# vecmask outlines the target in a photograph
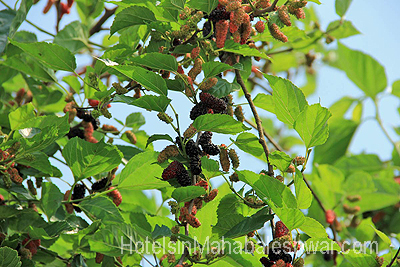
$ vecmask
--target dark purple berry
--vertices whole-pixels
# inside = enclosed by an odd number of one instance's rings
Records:
[[[191,109],[190,114],[190,119],[194,120],[198,117],[202,115],[204,115],[208,113],[208,109],[206,105],[204,103],[200,102],[201,103],[198,103]]]
[[[108,183],[108,179],[109,178],[105,177],[101,179],[92,184],[91,189],[94,192],[98,192],[103,190],[107,187]]]

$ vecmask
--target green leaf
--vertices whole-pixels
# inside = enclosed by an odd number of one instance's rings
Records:
[[[168,106],[171,101],[172,100],[165,96],[161,96],[147,95],[143,96],[138,99],[132,97],[126,96],[118,95],[114,97],[114,102],[121,102],[143,108],[149,111],[153,111],[152,110],[160,112],[165,112]]]
[[[112,35],[116,32],[120,30],[131,26],[138,25],[149,24],[156,20],[154,13],[149,9],[145,7],[141,6],[132,6],[124,9],[116,15],[110,30],[110,35]]]
[[[125,188],[133,190],[158,189],[168,187],[169,183],[157,178],[162,176],[163,169],[157,162],[158,153],[153,151],[145,151],[147,152],[140,153],[131,158],[125,167],[122,171],[119,178],[119,187]]]
[[[127,116],[125,122],[125,126],[132,128],[134,130],[138,130],[141,126],[145,124],[145,119],[142,113],[138,112],[134,112],[136,113],[132,113]]]
[[[78,21],[74,21],[67,25],[60,31],[57,34],[54,38],[54,43],[66,48],[72,52],[72,53],[76,53],[83,48],[88,47],[88,31],[82,23]]]
[[[217,77],[218,81],[216,85],[211,88],[208,92],[209,93],[219,98],[221,98],[226,96],[235,91],[239,91],[241,87],[240,86],[237,82],[230,83],[224,79]]]
[[[67,49],[56,44],[52,44],[44,42],[26,43],[20,43],[11,39],[10,42],[18,47],[28,54],[40,61],[45,65],[52,69],[57,70],[63,70],[72,72],[76,69],[76,65],[75,58],[71,52]]]
[[[23,54],[16,55],[9,57],[1,63],[4,65],[35,78],[45,81],[49,82],[53,82],[57,80],[54,74],[54,71],[44,66],[34,58],[27,54]]]
[[[310,106],[306,106],[304,109],[295,121],[294,125],[294,129],[297,131],[304,142],[307,148],[307,149],[314,146],[321,145],[325,143],[329,135],[329,130],[327,122],[331,115],[329,111],[325,108],[320,106],[320,104],[315,104]]]
[[[74,175],[75,181],[79,181],[85,178],[104,172],[110,171],[121,163],[122,153],[114,146],[100,142],[95,144],[88,142],[77,137],[69,140],[63,149],[62,154]]]
[[[319,238],[313,238],[313,237],[305,241],[305,250],[309,252],[316,251],[327,251],[332,250],[339,251],[340,253],[341,250],[339,246],[336,242],[331,239],[327,238],[329,237]]]
[[[12,249],[8,247],[1,247],[0,250],[0,266],[1,266],[20,267],[22,263],[21,264],[20,259],[17,251]]]
[[[343,39],[352,36],[360,34],[360,33],[353,25],[351,21],[345,21],[338,20],[331,22],[328,26],[327,31],[329,31],[329,35],[334,37],[337,39]]]
[[[312,193],[311,192],[304,181],[303,176],[300,170],[296,168],[296,172],[295,174],[294,181],[296,196],[297,201],[299,210],[300,209],[306,209],[310,207],[313,199]]]
[[[153,239],[154,240],[158,239],[162,237],[170,237],[172,233],[171,232],[171,231],[167,226],[163,225],[161,227],[157,224],[155,227],[155,228],[151,234],[151,235]]]
[[[247,234],[255,230],[259,229],[263,227],[265,222],[272,219],[273,215],[268,214],[269,212],[268,208],[266,207],[265,207],[250,217],[247,217],[239,223],[230,229],[224,236],[224,238],[236,238]]]
[[[155,70],[164,70],[173,72],[177,71],[178,67],[178,64],[176,60],[172,55],[162,54],[161,54],[157,52],[153,52],[151,53],[147,53],[143,55],[136,57],[131,58],[130,61],[136,64],[145,66],[151,68]]]
[[[376,260],[375,261],[375,257],[370,254],[366,254],[361,251],[356,251],[358,250],[351,249],[342,254],[344,255],[344,256],[347,261],[350,262],[352,267],[377,267],[379,266]]]
[[[20,159],[16,161],[19,164],[29,166],[36,169],[41,172],[46,174],[49,176],[53,176],[53,169],[51,165],[48,157],[45,153],[41,152],[35,152],[31,154],[34,158],[34,160],[29,160],[25,158]]]
[[[209,131],[218,133],[229,134],[236,134],[250,129],[240,122],[236,120],[230,116],[225,114],[205,114],[197,117],[193,123],[193,127],[194,127],[199,131]]]
[[[265,53],[261,52],[257,49],[255,48],[251,48],[247,45],[241,45],[237,43],[236,43],[232,40],[226,40],[225,45],[222,49],[226,52],[230,52],[236,54],[237,54],[248,57],[254,56],[255,57],[259,57],[264,59],[271,60],[271,58]]]
[[[206,193],[204,188],[197,186],[186,186],[188,187],[183,187],[177,188],[173,191],[172,196],[178,203],[185,202],[189,201]]]
[[[11,38],[12,39],[15,35],[17,31],[21,24],[25,21],[27,14],[29,11],[33,3],[33,1],[31,0],[22,0],[18,10],[15,17],[12,22],[11,27],[10,25],[9,38]]]
[[[35,117],[35,115],[34,111],[35,111],[34,107],[31,103],[27,103],[29,104],[24,105],[9,113],[8,118],[9,116],[10,125],[12,130],[16,130],[21,125],[30,119]]]
[[[384,242],[385,243],[390,246],[392,245],[392,243],[389,237],[381,231],[377,229],[372,225],[370,226],[373,228],[375,232]]]
[[[46,231],[42,228],[39,228],[30,226],[28,230],[29,237],[32,239],[37,239],[50,240],[55,238],[50,236],[49,236]]]
[[[273,95],[272,97],[274,105],[274,112],[279,120],[291,126],[293,126],[296,120],[300,114],[303,110],[308,104],[302,91],[291,82],[290,81],[276,76],[268,75],[264,74],[265,78],[268,80],[270,85],[273,90]]]
[[[238,224],[245,219],[245,216],[250,212],[250,208],[243,203],[239,198],[239,197],[233,194],[226,194],[221,200],[216,211],[217,216],[218,220],[217,224],[212,228],[213,233],[217,233],[221,237],[225,235],[229,231]]]
[[[215,160],[209,159],[205,156],[204,155],[201,159],[202,171],[205,177],[209,178],[208,179],[219,176],[221,173],[221,171],[219,169],[219,162]]]
[[[204,79],[210,78],[215,76],[225,71],[237,68],[238,69],[242,69],[242,65],[240,64],[236,64],[233,66],[220,62],[214,61],[210,61],[202,64],[202,69],[204,72]]]
[[[326,237],[328,236],[324,226],[314,219],[309,217],[305,217],[305,220],[303,224],[299,227],[301,231],[305,232],[305,233],[311,237],[316,238],[321,238]]]
[[[111,66],[124,75],[133,80],[139,83],[147,89],[159,94],[166,96],[168,89],[165,80],[159,75],[153,72],[137,66],[123,65]]]
[[[255,190],[257,194],[261,199],[265,198],[272,201],[278,208],[282,207],[289,208],[297,208],[297,203],[296,199],[290,189],[282,183],[276,179],[267,175],[260,175],[250,171],[244,170],[246,171],[237,171],[240,181],[246,182],[248,184]]]
[[[349,110],[352,105],[356,100],[350,97],[346,96],[344,96],[333,104],[331,105],[333,106],[329,107],[329,111],[331,112],[332,116],[330,120],[330,122],[337,119],[343,119],[345,114]]]
[[[352,1],[353,0],[337,0],[335,1],[335,5],[336,13],[341,17],[343,17],[347,11]]]
[[[327,140],[323,145],[315,147],[314,152],[314,162],[321,164],[332,164],[345,155],[348,147],[359,124],[350,120],[340,119],[329,121],[329,136]]]
[[[377,155],[373,154],[360,154],[362,155],[358,155],[347,157],[343,157],[334,164],[335,167],[343,171],[343,173],[347,176],[354,172],[359,171],[364,171],[369,173],[378,171],[383,169],[384,167],[382,162]]]
[[[396,80],[398,81],[393,82],[392,86],[392,90],[391,93],[396,96],[400,98],[400,80]]]
[[[347,194],[350,195],[358,195],[361,193],[372,193],[376,191],[372,176],[368,173],[363,171],[356,171],[347,177],[346,181],[344,182],[343,187]]]
[[[261,157],[264,153],[264,151],[260,143],[258,137],[251,133],[246,132],[238,135],[238,136],[234,142],[237,147],[243,151],[252,155],[256,157]]]
[[[190,0],[188,4],[191,7],[195,9],[197,9],[207,13],[208,14],[215,8],[216,8],[218,4],[218,0]]]
[[[370,56],[362,52],[350,49],[343,45],[344,44],[339,43],[338,46],[339,64],[339,68],[345,72],[349,79],[353,81],[361,90],[365,92],[368,97],[374,98],[379,93],[385,90],[387,84],[387,80],[384,67],[376,60]]]
[[[69,75],[71,76],[67,76],[63,77],[62,81],[66,82],[70,87],[71,88],[73,89],[75,93],[80,91],[81,85],[77,77],[75,76]]]
[[[7,38],[13,21],[16,15],[16,11],[12,10],[5,9],[0,11],[0,52],[1,54],[4,50],[7,44]]]
[[[88,199],[83,201],[78,205],[85,213],[89,218],[93,219],[93,218],[101,220],[103,224],[119,224],[124,222],[124,221],[120,212],[111,199],[106,197],[95,197],[97,198]]]
[[[172,138],[167,134],[161,135],[163,134],[155,134],[151,136],[147,139],[146,147],[153,142],[159,140],[167,140],[172,142],[172,143],[174,142]]]
[[[278,151],[273,151],[269,156],[270,163],[278,168],[281,172],[285,172],[287,168],[288,168],[292,161],[292,158],[284,152]]]
[[[56,212],[60,206],[63,199],[63,195],[60,190],[55,184],[50,182],[45,182],[47,183],[42,183],[42,185],[41,204],[44,212],[48,218],[50,221],[50,219]]]
[[[121,250],[125,254],[130,254],[133,250],[135,245],[139,240],[138,234],[134,226],[122,223],[110,225],[109,224],[102,228],[98,230],[93,234],[88,236],[88,241],[90,246],[90,250],[94,251],[110,256],[114,256],[116,257],[121,256]],[[132,248],[133,249],[128,245],[132,244]],[[126,246],[122,246],[123,243]],[[142,249],[139,246],[138,249]],[[114,261],[111,263],[114,264]]]
[[[254,98],[253,102],[255,106],[270,112],[275,114],[275,107],[274,100],[272,95],[268,95],[261,93],[260,93]]]

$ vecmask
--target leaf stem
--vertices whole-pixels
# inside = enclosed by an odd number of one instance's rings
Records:
[[[393,139],[392,139],[387,131],[384,126],[380,115],[378,102],[378,98],[375,98],[374,103],[376,111],[375,116],[375,118],[384,134],[390,142],[394,147],[399,156],[400,156],[400,149],[399,147]]]

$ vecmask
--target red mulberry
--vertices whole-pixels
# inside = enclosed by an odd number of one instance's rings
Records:
[[[22,184],[23,180],[23,179],[20,175],[17,169],[15,168],[9,168],[7,171],[10,176],[11,180],[15,183],[20,184]]]
[[[66,203],[64,204],[66,209],[69,214],[72,214],[74,209],[73,205],[70,203]],[[67,190],[64,195],[64,201],[67,201],[69,197],[71,191],[69,190]]]
[[[169,145],[160,152],[157,159],[158,162],[161,163],[165,162],[168,159],[172,157],[175,157],[179,155],[179,152],[176,146],[174,145]]]
[[[331,223],[332,225],[334,221],[336,217],[336,216],[333,210],[326,210],[325,214],[326,222],[331,225]]]
[[[237,169],[238,168],[240,163],[239,158],[235,150],[234,149],[230,149],[228,154],[230,159],[231,159],[232,164],[233,168]]]
[[[162,176],[163,180],[169,180],[175,178],[176,178],[178,171],[179,171],[184,168],[183,164],[177,161],[174,161],[163,171]]]
[[[208,182],[204,180],[201,180],[194,185],[196,186],[202,187],[206,190],[208,190]]]
[[[215,28],[216,26],[216,30],[215,32],[216,36],[216,40],[217,48],[222,48],[224,47],[227,34],[228,33],[229,23],[227,20],[221,20],[217,22]]]
[[[275,226],[275,234],[274,238],[278,238],[289,234],[290,232],[289,230],[282,221],[278,221]]]
[[[264,32],[265,28],[265,24],[264,22],[260,20],[261,21],[258,21],[255,25],[255,29],[258,30],[256,31],[260,33]]]
[[[114,126],[105,124],[102,125],[102,130],[107,132],[111,132],[116,135],[120,134],[119,133],[118,129]]]
[[[215,189],[211,190],[209,194],[204,198],[204,200],[206,203],[211,201],[214,200],[218,193],[218,189]]]
[[[201,58],[196,58],[194,62],[194,64],[192,68],[189,72],[188,75],[192,80],[193,81],[195,80],[197,76],[201,73],[202,67],[202,62]]]
[[[97,252],[96,253],[95,261],[98,265],[99,264],[103,261],[104,256],[105,255]]]
[[[112,198],[113,202],[116,206],[119,206],[122,202],[122,196],[120,192],[116,189],[117,190],[114,190],[106,194]],[[108,188],[111,190],[115,188],[113,187]]]
[[[197,47],[193,48],[190,55],[192,59],[194,59],[198,57],[200,52],[200,47]]]
[[[203,81],[199,87],[199,89],[203,91],[207,91],[217,84],[218,80],[218,79],[214,77],[215,78],[209,78],[205,81]]]
[[[97,107],[99,104],[99,100],[89,99],[88,100],[89,105],[93,107]]]
[[[132,131],[128,130],[129,131],[125,131],[125,133],[124,133],[127,137],[130,142],[130,143],[135,144],[136,144],[137,140],[136,136]]]
[[[272,36],[273,37],[278,40],[283,42],[287,42],[288,40],[288,39],[280,30],[279,26],[274,23],[270,25],[269,26],[269,30]]]
[[[282,22],[283,23],[287,26],[291,26],[292,24],[290,20],[290,16],[289,16],[287,7],[284,5],[283,5],[278,8],[278,14],[279,18]]]

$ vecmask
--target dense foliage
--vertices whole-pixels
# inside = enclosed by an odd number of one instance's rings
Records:
[[[344,16],[352,0],[336,0],[337,19],[324,29],[320,26],[317,15],[319,0],[191,0],[133,1],[47,0],[42,16],[56,9],[56,25],[49,25],[49,29],[35,28],[52,39],[39,43],[36,34],[18,29],[26,18],[32,6],[46,1],[22,0],[17,4],[0,11],[0,153],[0,266],[179,266],[331,266],[400,266],[398,245],[400,241],[400,182],[399,178],[400,148],[387,132],[380,117],[378,102],[388,86],[384,68],[373,57],[344,46],[340,40],[360,33]],[[315,61],[342,70],[364,94],[360,99],[344,97],[328,108],[308,102],[316,87]],[[347,150],[362,119],[363,106],[366,100],[372,100],[376,107],[375,119],[393,146],[392,158],[383,161],[375,154],[349,154]],[[71,12],[79,14],[80,19],[61,28],[60,24]],[[141,127],[147,123],[144,115],[159,119],[148,133]],[[263,163],[264,169],[240,163],[245,157]],[[90,55],[94,60],[88,65],[76,64],[81,55]],[[395,82],[390,93],[400,98],[400,82]],[[289,80],[300,78],[306,82],[301,89]],[[166,144],[160,152],[154,151],[153,142]],[[99,34],[106,34],[101,44],[94,41]],[[56,36],[47,30],[56,27]]]

